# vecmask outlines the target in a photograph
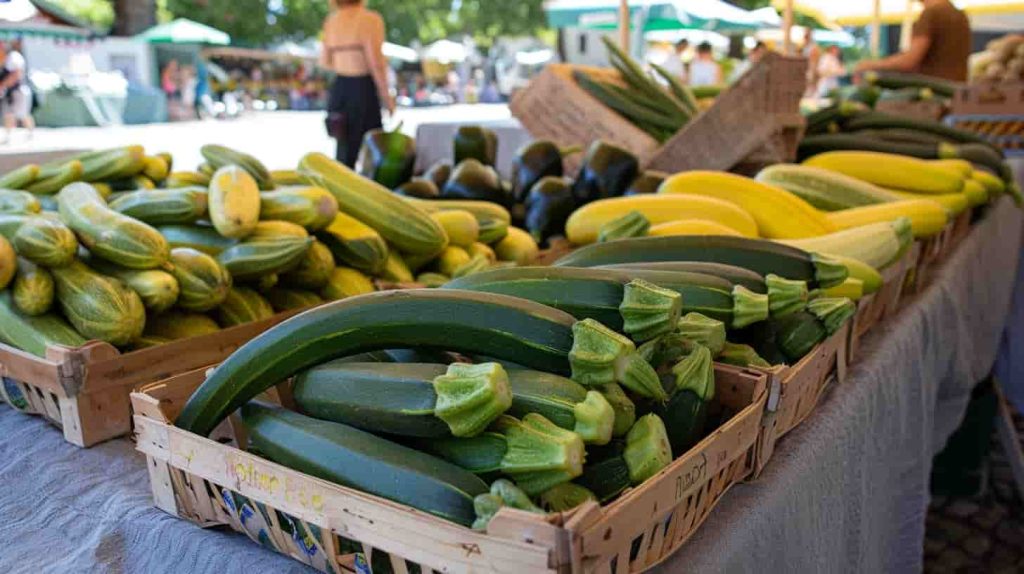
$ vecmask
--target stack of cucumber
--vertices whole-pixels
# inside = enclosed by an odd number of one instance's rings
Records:
[[[298,170],[271,172],[253,156],[221,146],[203,146],[204,163],[195,171],[172,171],[169,155],[149,155],[138,145],[86,153],[53,164],[24,166],[0,178],[0,267],[0,336],[4,342],[43,357],[48,345],[78,346],[88,340],[101,340],[128,350],[199,335],[332,300],[375,291],[374,279],[402,283],[418,280],[435,285],[497,264],[499,256],[509,265],[534,259],[538,246],[524,231],[509,227],[510,216],[504,208],[488,203],[415,201],[400,198],[320,154],[309,154]]]
[[[806,283],[763,278],[758,273],[736,267],[693,264],[707,273],[623,265],[615,269],[570,267],[494,269],[459,278],[439,289],[409,289],[364,295],[323,305],[279,324],[240,348],[214,371],[187,402],[175,425],[205,436],[239,407],[253,449],[264,457],[306,473],[408,505],[467,526],[482,529],[503,505],[533,512],[563,511],[589,500],[605,503],[653,476],[698,442],[714,425],[714,357],[764,365],[749,346],[726,344],[726,329],[745,327],[773,314],[800,327],[781,326],[787,340],[809,339],[813,330],[836,330],[853,312],[849,301],[822,300],[830,305],[806,305]],[[843,269],[778,245],[766,266],[800,275],[815,285],[842,282]],[[297,410],[253,401],[263,389],[288,380]],[[603,253],[580,251],[578,263],[603,263],[629,253],[625,241],[597,246]],[[760,260],[754,249],[732,246],[734,257]],[[773,292],[788,309],[769,301]],[[623,246],[617,256],[608,249]]]
[[[606,36],[601,39],[609,53],[610,62],[619,73],[619,81],[613,82],[601,80],[580,69],[575,70],[573,75],[578,85],[602,103],[660,142],[665,142],[701,111],[698,101],[691,89],[682,83],[674,75],[658,65],[651,65],[661,80],[667,84],[667,90],[644,72],[640,65],[627,54],[612,40]]]

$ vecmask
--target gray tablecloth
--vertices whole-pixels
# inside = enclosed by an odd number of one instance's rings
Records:
[[[783,440],[760,481],[732,489],[692,541],[670,559],[668,571],[733,572],[911,572],[920,570],[930,457],[959,423],[972,383],[983,377],[991,366],[1010,295],[1016,252],[1006,247],[1017,244],[1021,230],[1020,213],[1004,205],[967,240],[924,296],[869,338],[847,381],[829,394],[807,422]],[[127,440],[116,440],[86,451],[71,446],[41,420],[0,407],[0,572],[199,572],[217,574],[264,572],[310,572],[306,567],[257,546],[241,535],[202,529],[152,509],[145,462]]]

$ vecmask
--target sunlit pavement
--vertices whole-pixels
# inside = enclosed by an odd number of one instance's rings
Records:
[[[234,120],[212,120],[126,126],[75,128],[39,128],[30,141],[25,130],[16,130],[9,143],[0,147],[0,154],[16,154],[65,149],[90,149],[130,144],[142,144],[151,152],[165,151],[173,154],[177,169],[192,169],[202,161],[199,152],[200,146],[207,143],[217,143],[243,150],[259,157],[272,169],[293,168],[304,154],[315,150],[333,155],[334,143],[325,133],[323,112],[280,112],[252,112]],[[402,120],[402,131],[414,135],[418,126],[426,122],[473,122],[509,118],[510,114],[506,105],[456,105],[442,107],[399,109],[394,120],[385,120],[386,127]]]

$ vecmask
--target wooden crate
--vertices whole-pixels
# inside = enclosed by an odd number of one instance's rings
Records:
[[[919,246],[919,257],[912,275],[912,279],[907,286],[910,292],[915,294],[924,291],[936,269],[945,259],[949,254],[956,221],[948,223],[944,230],[935,236],[929,238],[915,241]]]
[[[985,82],[965,85],[957,90],[951,102],[951,115],[1019,115],[1024,114],[1024,82],[1012,82],[990,83]]]
[[[700,169],[728,170],[762,147],[784,128],[803,125],[799,121],[799,104],[805,84],[807,63],[805,59],[769,54],[737,80],[732,86],[715,99],[714,105],[687,124],[658,150],[644,167],[670,173]]]
[[[594,77],[605,79],[615,78],[616,73],[610,68],[583,67],[564,64],[549,64],[528,86],[514,95],[510,102],[510,108],[513,114],[534,138],[553,140],[561,146],[579,145],[585,149],[595,140],[606,140],[635,154],[643,164],[658,148],[660,143],[649,135],[609,108],[602,104],[578,85],[572,76],[573,70],[580,69]],[[582,160],[582,154],[573,154],[565,159],[567,173],[575,173]]]
[[[81,447],[88,447],[129,433],[131,429],[129,394],[137,385],[161,380],[176,374],[218,363],[247,341],[290,316],[292,312],[279,314],[269,319],[226,329],[207,335],[124,353],[106,343],[93,341],[77,348],[53,346],[47,349],[46,358],[41,358],[5,344],[0,344],[0,364],[3,378],[0,393],[5,401],[24,412],[42,416],[61,429],[67,441]]]
[[[934,100],[914,101],[884,100],[879,100],[873,108],[879,111],[906,118],[935,121],[939,120],[945,116],[948,112],[948,105],[940,99],[932,99]]]
[[[802,114],[796,114],[786,117],[780,118],[781,127],[770,137],[766,143],[731,168],[732,172],[754,178],[759,171],[768,166],[780,163],[792,163],[796,161],[798,146],[804,134],[806,122]]]
[[[861,339],[877,324],[884,319],[893,315],[899,310],[906,282],[916,265],[919,252],[915,243],[901,258],[882,271],[883,285],[877,292],[865,296],[857,302],[857,311],[853,319],[852,323],[847,356],[850,361],[854,360],[859,349]]]
[[[765,373],[769,380],[769,395],[759,434],[753,478],[757,478],[771,459],[778,440],[801,424],[812,412],[830,384],[843,382],[848,364],[847,352],[852,323],[848,321],[842,328],[817,346],[801,360],[792,366],[777,366],[765,369],[749,368],[752,370]]]
[[[221,424],[210,439],[189,433],[172,425],[188,397],[206,376],[202,369],[146,386],[132,394],[138,450],[146,454],[155,505],[164,511],[203,526],[227,526],[324,572],[352,572],[376,551],[386,553],[395,572],[407,572],[411,564],[441,572],[639,572],[669,556],[695,532],[730,487],[750,474],[767,394],[767,375],[730,366],[716,366],[716,400],[728,418],[720,427],[654,477],[604,507],[590,502],[569,512],[540,516],[503,507],[483,534],[393,502],[300,473],[246,452],[244,431],[239,424]],[[287,399],[287,387],[279,387],[281,397]]]
[[[945,246],[947,258],[951,254],[970,233],[974,213],[974,209],[968,209],[961,213],[952,223],[947,245]]]
[[[524,89],[517,93],[510,103],[511,112],[534,137],[552,140],[563,146],[574,145],[588,146],[595,140],[602,139],[620,146],[637,155],[643,168],[674,172],[695,169],[729,169],[760,148],[771,143],[772,138],[785,129],[793,127],[799,115],[799,103],[805,82],[806,60],[771,54],[749,70],[717,98],[713,106],[693,119],[663,145],[601,103],[577,85],[572,76],[573,69],[580,69],[598,77],[617,77],[611,68],[578,67],[564,64],[550,64]],[[577,155],[566,159],[567,168],[571,173],[578,167],[581,157]]]

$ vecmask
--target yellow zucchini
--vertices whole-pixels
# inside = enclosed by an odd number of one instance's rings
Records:
[[[776,239],[791,239],[816,236],[834,231],[822,213],[801,198],[779,187],[760,182],[750,178],[724,172],[702,171],[691,171],[674,175],[665,180],[659,188],[658,196],[673,195],[695,196],[726,201],[744,211],[752,217],[761,236]],[[744,234],[747,230],[715,218],[709,218],[734,228]]]
[[[640,212],[653,226],[680,220],[697,218],[710,220],[732,228],[746,237],[758,237],[758,225],[752,216],[743,209],[727,201],[710,197],[667,193],[656,195],[641,195],[597,200],[577,209],[569,218],[566,224],[566,236],[573,244],[582,245],[596,242],[602,226],[632,211]]]
[[[717,222],[705,219],[686,219],[652,226],[648,231],[649,236],[695,235],[719,235],[742,236],[739,232],[732,228]]]
[[[905,200],[855,208],[828,213],[826,217],[836,229],[848,229],[874,223],[894,220],[900,217],[907,217],[910,221],[913,234],[915,238],[921,238],[933,236],[941,232],[948,222],[948,215],[946,209],[934,201],[926,199],[917,199],[913,200]]]
[[[208,195],[208,209],[210,218],[214,226],[222,236],[232,238],[243,238],[255,228],[260,216],[260,193],[257,181],[247,172],[237,165],[228,165],[216,171],[211,179]]]
[[[916,192],[940,194],[958,192],[962,190],[964,178],[947,167],[935,165],[926,160],[900,155],[886,153],[865,151],[833,151],[816,155],[804,161],[802,164],[828,169],[884,187]]]

